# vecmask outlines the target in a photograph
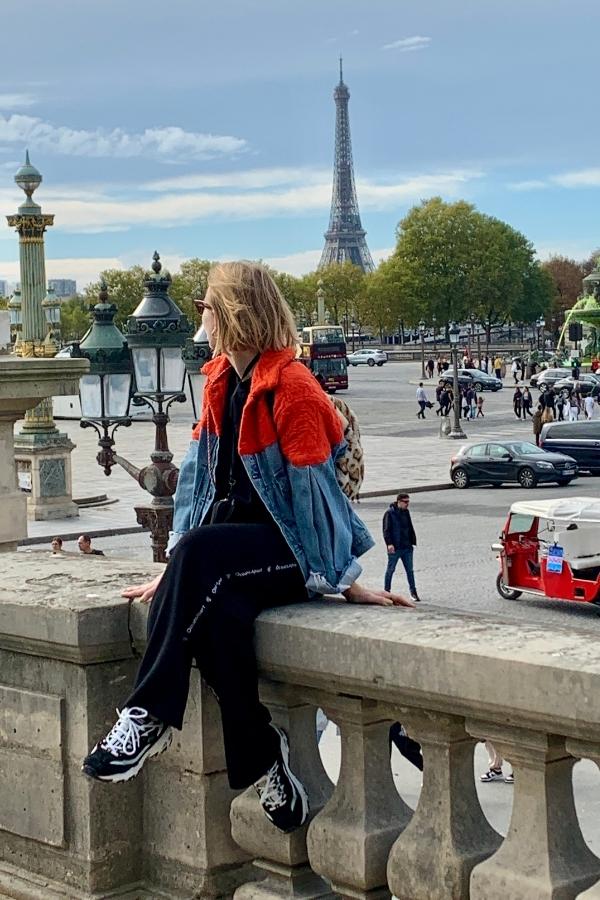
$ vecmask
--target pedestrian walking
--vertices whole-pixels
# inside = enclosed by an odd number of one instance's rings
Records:
[[[437,360],[437,373],[439,377],[442,374],[443,370],[443,361],[441,355],[438,355]]]
[[[488,770],[480,776],[480,782],[487,783],[494,781],[502,781],[508,784],[514,783],[514,775],[512,771],[508,772],[504,775],[502,769],[504,762],[503,758],[497,752],[493,744],[489,741],[484,741],[485,747],[488,754]]]
[[[580,408],[577,393],[574,389],[570,394],[569,403],[569,421],[572,422],[577,421],[579,417]]]
[[[423,386],[423,382],[420,382],[416,392],[416,398],[419,409],[417,413],[417,417],[420,418],[425,419],[425,408],[427,407],[428,401],[427,395],[425,390]]]
[[[484,402],[484,398],[482,394],[477,395],[477,411],[476,418],[484,417],[483,408]]]
[[[514,412],[517,418],[521,420],[522,404],[522,393],[521,389],[517,386],[513,394],[513,406]]]
[[[436,410],[436,415],[443,414],[442,400],[441,400],[444,389],[443,381],[439,381],[437,386],[435,390],[436,400],[438,406]]]
[[[428,374],[428,378],[433,378],[435,362],[431,356],[427,361],[426,368]]]
[[[307,821],[307,793],[290,768],[288,740],[284,731],[271,723],[270,711],[260,702],[253,634],[255,617],[265,608],[301,602],[312,596],[341,592],[349,602],[383,605],[414,606],[413,601],[379,590],[367,589],[356,580],[361,570],[357,560],[374,542],[337,482],[334,462],[343,443],[343,428],[335,408],[308,370],[295,362],[297,335],[293,316],[268,271],[258,263],[218,263],[210,269],[205,299],[197,302],[214,357],[203,369],[206,376],[201,418],[179,473],[167,567],[153,581],[123,591],[127,599],[151,602],[147,645],[131,695],[121,707],[116,724],[83,761],[83,772],[91,778],[109,782],[125,782],[136,775],[147,760],[166,749],[183,722],[193,660],[219,700],[230,788],[238,791],[255,784],[265,816],[281,831],[292,831]]]
[[[476,392],[471,386],[466,389],[465,397],[466,403],[466,417],[471,419],[475,419],[476,409]]]
[[[586,419],[591,420],[594,418],[595,401],[593,396],[590,394],[584,398],[584,403],[585,415]]]
[[[536,446],[539,446],[540,442],[540,436],[543,425],[542,420],[543,408],[539,403],[532,417],[532,425]]]
[[[524,419],[528,416],[533,416],[532,410],[533,400],[530,390],[527,386],[523,390],[522,404],[523,410],[523,417]]]
[[[519,382],[520,367],[518,361],[514,359],[511,366],[511,371],[514,381],[516,386]]]
[[[461,416],[468,419],[470,405],[470,401],[468,397],[468,388],[459,389],[460,396]]]
[[[451,390],[444,386],[444,387],[440,395],[440,411],[442,416],[447,417],[449,414],[453,399]]]
[[[502,361],[501,356],[497,355],[494,361],[494,372],[497,379],[501,379],[502,375]]]
[[[383,517],[383,534],[388,556],[388,561],[384,579],[384,592],[390,592],[392,580],[398,561],[402,561],[406,574],[412,599],[418,602],[420,599],[417,593],[413,564],[413,555],[417,540],[409,509],[410,498],[407,492],[398,493],[396,501],[389,506]]]

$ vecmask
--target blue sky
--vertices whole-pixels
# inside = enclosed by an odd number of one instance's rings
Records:
[[[376,260],[391,252],[397,222],[416,201],[438,194],[449,200],[464,198],[526,233],[542,257],[557,251],[581,258],[600,245],[600,146],[595,84],[598,74],[592,37],[600,32],[600,3],[584,0],[268,0],[53,0],[3,0],[0,90],[0,209],[3,216],[14,211],[22,198],[12,179],[26,148],[45,179],[35,198],[57,217],[46,242],[48,277],[75,277],[82,286],[106,267],[148,264],[156,248],[173,270],[184,258],[261,258],[296,274],[316,267],[329,213],[334,126],[333,94],[340,52],[344,57],[344,75],[351,92],[350,113],[359,203],[369,245]],[[18,279],[17,236],[0,223],[0,278]]]

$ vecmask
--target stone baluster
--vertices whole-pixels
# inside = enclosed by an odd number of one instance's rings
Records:
[[[388,862],[388,877],[390,888],[399,900],[446,900],[469,897],[469,878],[473,867],[495,851],[501,839],[490,826],[481,809],[476,793],[473,770],[473,754],[475,742],[466,732],[462,718],[421,710],[396,711],[410,736],[421,743],[424,759],[424,779],[420,799],[412,820],[393,846]]]
[[[399,832],[406,826],[412,812],[398,795],[393,782],[390,760],[389,731],[392,722],[373,701],[350,697],[337,697],[323,704],[324,712],[339,725],[341,733],[341,767],[338,781],[331,799],[309,828],[308,837],[309,858],[312,868],[331,883],[333,891],[339,896],[364,899],[390,896],[386,878],[386,866],[390,849]]]
[[[597,741],[593,741],[574,739],[566,739],[566,750],[573,757],[577,758],[592,759],[600,768],[600,743]],[[589,889],[578,895],[578,900],[600,900],[600,879]]]
[[[304,826],[289,834],[284,834],[268,821],[260,805],[256,790],[252,787],[236,798],[231,807],[231,822],[233,839],[254,859],[255,877],[265,876],[262,881],[245,883],[235,893],[235,900],[267,900],[271,898],[302,898],[306,900],[331,896],[329,886],[310,869],[305,837],[310,820],[321,809],[331,793],[332,786],[323,768],[316,741],[316,705],[307,702],[297,689],[265,681],[261,685],[261,699],[268,704],[274,721],[286,731],[290,746],[290,766],[308,791],[310,806],[310,818]]]
[[[232,839],[229,815],[231,803],[237,793],[229,787],[225,762],[220,712],[214,695],[194,669],[183,729],[176,732],[170,750],[144,768],[144,842],[146,858],[146,877],[160,888],[187,896],[230,896],[238,885],[253,877],[252,862]]]
[[[498,752],[512,764],[515,778],[512,815],[508,834],[497,852],[474,869],[471,878],[471,900],[547,900],[571,900],[600,877],[600,862],[588,848],[581,833],[574,804],[572,781],[572,769],[575,761],[566,750],[564,738],[522,728],[467,721],[469,733],[491,740]]]

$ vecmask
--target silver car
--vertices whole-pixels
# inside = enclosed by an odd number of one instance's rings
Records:
[[[386,352],[380,349],[359,349],[348,355],[347,360],[349,365],[358,366],[356,365],[365,364],[371,367],[376,365],[381,367],[384,363],[388,361],[388,357]]]

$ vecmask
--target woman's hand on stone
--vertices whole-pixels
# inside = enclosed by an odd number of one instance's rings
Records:
[[[122,596],[128,599],[139,599],[140,602],[145,603],[150,603],[152,600],[162,578],[162,572],[151,581],[141,585],[130,586],[123,590]]]
[[[415,608],[416,604],[410,599],[406,598],[399,594],[377,589],[376,590],[365,587],[356,582],[348,589],[343,592],[346,599],[350,602],[362,604],[389,606],[401,606],[409,608]]]

